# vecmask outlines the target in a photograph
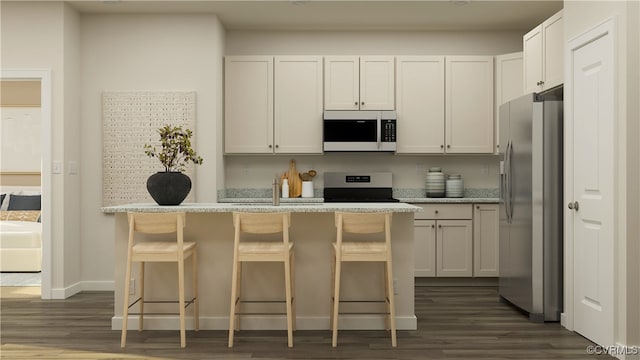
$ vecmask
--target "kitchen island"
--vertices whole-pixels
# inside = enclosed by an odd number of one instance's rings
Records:
[[[402,203],[284,203],[279,206],[262,203],[186,203],[179,206],[160,206],[153,204],[133,204],[101,208],[103,212],[115,214],[115,296],[112,329],[121,330],[123,288],[126,264],[128,230],[127,211],[168,212],[183,211],[187,213],[185,236],[198,244],[198,259],[200,318],[200,330],[228,330],[229,307],[233,250],[233,226],[231,213],[235,211],[258,212],[287,211],[292,212],[290,236],[295,245],[295,293],[297,329],[304,330],[329,329],[331,282],[331,243],[335,240],[334,211],[393,212],[392,227],[392,244],[397,326],[398,330],[414,330],[418,327],[414,310],[413,225],[415,212],[422,211],[420,207]],[[372,263],[348,263],[343,266],[341,299],[381,299],[383,295],[383,265]],[[243,297],[256,300],[278,300],[283,298],[284,290],[282,266],[278,264],[246,264],[243,268]],[[174,266],[166,264],[148,264],[145,281],[145,298],[167,300],[177,298],[177,272]],[[380,315],[341,315],[340,329],[384,329],[384,317]],[[286,329],[285,315],[272,316],[246,315],[241,317],[241,329]],[[145,329],[179,329],[177,316],[160,316],[146,315]],[[246,312],[283,312],[280,304],[250,304]],[[193,328],[192,311],[187,309],[187,328]],[[137,329],[137,318],[132,316],[129,322],[130,329]],[[134,285],[138,283],[138,266],[133,266]],[[362,310],[344,305],[344,311],[351,312]],[[175,311],[175,307],[168,310],[166,306],[159,311]],[[151,307],[147,304],[145,311],[155,312]],[[364,309],[371,313],[381,309]],[[185,293],[192,293],[188,285]],[[186,284],[190,284],[189,271]],[[134,293],[140,294],[135,286]]]

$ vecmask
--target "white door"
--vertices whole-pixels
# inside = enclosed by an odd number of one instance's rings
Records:
[[[534,92],[539,92],[541,88],[540,83],[543,74],[542,69],[543,55],[542,51],[543,47],[542,30],[542,25],[535,28],[523,36],[523,65],[524,87],[525,93]]]
[[[494,153],[494,143],[494,89],[493,56],[447,56],[445,67],[446,79],[445,87],[446,91],[445,100],[445,152],[450,153]]]
[[[397,115],[402,121],[397,130],[398,141],[397,148],[397,153],[444,153],[445,119],[445,61],[443,56],[405,56],[396,58],[396,105]]]
[[[274,131],[275,153],[294,153],[298,154],[307,153],[322,153],[323,80],[322,57],[318,56],[275,56],[274,87]]]
[[[359,86],[360,82],[359,77],[359,57],[355,56],[330,56],[325,57],[324,68],[325,66],[324,76],[324,110],[358,110],[360,94]]]
[[[393,110],[395,109],[394,56],[367,56],[360,58],[360,110]]]
[[[569,70],[571,74],[569,91],[570,101],[567,111],[567,130],[573,134],[573,143],[567,146],[570,173],[568,177],[570,192],[566,195],[573,210],[567,210],[567,224],[573,249],[569,249],[573,258],[573,319],[575,331],[603,346],[614,344],[613,334],[614,254],[614,143],[615,104],[614,93],[614,23],[610,20],[569,43]]]

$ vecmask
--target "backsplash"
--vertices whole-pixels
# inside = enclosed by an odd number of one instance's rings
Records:
[[[272,198],[272,189],[268,188],[228,188],[226,189],[218,190],[218,200],[225,199],[253,199]],[[499,195],[499,189],[495,188],[465,188],[464,194],[463,198],[497,198]],[[426,198],[426,190],[423,188],[398,188],[393,190],[393,198]],[[314,188],[314,198],[323,198],[323,188]]]
[[[228,191],[235,189],[269,189],[274,177],[288,170],[290,159],[295,159],[298,171],[302,173],[311,169],[317,170],[318,174],[313,180],[316,193],[324,188],[323,173],[329,171],[365,172],[380,171],[391,171],[393,175],[393,189],[415,189],[419,190],[425,188],[425,181],[427,172],[430,167],[441,167],[444,174],[460,174],[464,182],[465,189],[497,189],[499,185],[499,159],[497,155],[403,155],[364,153],[328,153],[324,155],[231,155],[224,157],[225,177],[222,187]]]

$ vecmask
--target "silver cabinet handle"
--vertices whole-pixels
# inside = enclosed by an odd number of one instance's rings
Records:
[[[578,201],[574,201],[576,202],[571,202],[568,204],[568,208],[572,210],[578,211],[579,209],[579,205]]]

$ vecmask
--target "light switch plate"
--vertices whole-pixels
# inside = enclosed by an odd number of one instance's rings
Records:
[[[53,161],[52,164],[52,173],[55,174],[61,174],[62,172],[62,165],[61,161]]]

